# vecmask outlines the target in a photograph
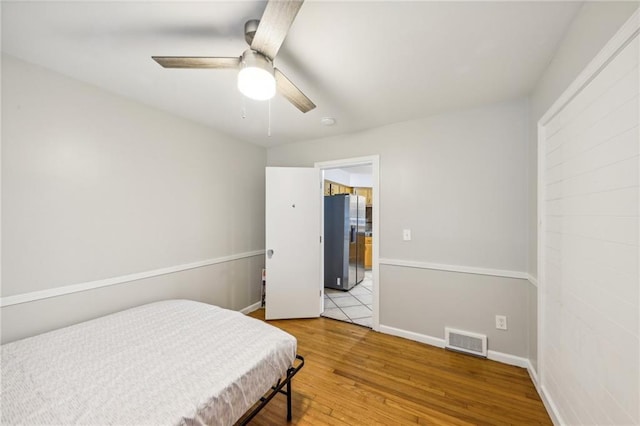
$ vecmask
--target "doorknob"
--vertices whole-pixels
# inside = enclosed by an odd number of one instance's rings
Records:
[[[271,259],[274,253],[274,250],[270,249],[268,250],[267,251],[267,256],[270,260]]]

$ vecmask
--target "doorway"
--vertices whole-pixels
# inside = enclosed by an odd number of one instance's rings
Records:
[[[321,170],[322,183],[321,224],[323,239],[323,247],[321,255],[321,267],[323,290],[321,316],[356,324],[377,330],[379,322],[378,317],[378,231],[379,227],[378,214],[379,197],[378,192],[378,168],[379,156],[371,156],[317,163],[315,166]]]

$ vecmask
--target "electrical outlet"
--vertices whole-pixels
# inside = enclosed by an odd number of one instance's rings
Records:
[[[507,330],[507,317],[503,315],[496,315],[495,317],[496,329]]]
[[[409,229],[404,229],[403,232],[403,240],[406,241],[410,241],[411,239],[411,230]]]

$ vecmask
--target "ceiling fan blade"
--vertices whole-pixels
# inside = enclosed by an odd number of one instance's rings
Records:
[[[304,0],[270,0],[266,7],[251,44],[251,49],[259,52],[273,60],[280,48]]]
[[[240,57],[166,57],[154,56],[151,58],[165,68],[203,68],[214,69],[237,68],[240,62]]]
[[[305,113],[315,108],[317,106],[281,72],[276,67],[274,71],[276,82],[277,91],[302,112]]]

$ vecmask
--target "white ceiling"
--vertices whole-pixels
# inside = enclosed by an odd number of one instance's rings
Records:
[[[276,59],[275,64],[319,106],[304,115],[278,95],[271,101],[272,137],[267,136],[267,103],[246,100],[247,118],[242,119],[242,99],[236,88],[235,70],[181,70],[161,68],[150,56],[238,56],[247,48],[243,33],[244,21],[261,17],[266,2],[229,1],[197,2],[174,1],[40,2],[2,2],[2,50],[6,53],[209,126],[238,139],[269,146],[351,132],[443,112],[527,96],[552,57],[554,50],[582,2],[487,2],[307,1],[302,7]],[[337,123],[332,127],[321,126],[320,117],[333,116]]]

